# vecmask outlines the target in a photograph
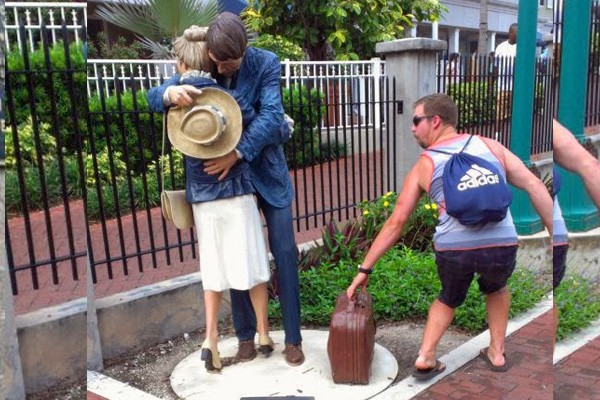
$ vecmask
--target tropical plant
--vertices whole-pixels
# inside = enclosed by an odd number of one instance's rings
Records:
[[[377,0],[343,0],[332,2],[317,0],[272,0],[268,1],[252,0],[246,10],[242,13],[242,17],[250,28],[262,34],[269,33],[275,35],[281,35],[297,43],[302,43],[312,61],[327,60],[327,48],[331,46],[337,59],[342,60],[368,58],[375,54],[375,43],[396,39],[402,36],[405,28],[412,25],[413,18],[419,21],[427,20],[436,21],[445,9],[438,0],[403,0],[399,1]]]
[[[26,122],[17,129],[17,136],[19,148],[19,159],[27,166],[38,166],[38,157],[44,162],[52,160],[57,151],[56,144],[56,138],[50,134],[50,124],[42,122],[38,124],[37,132],[35,132],[31,115]],[[6,158],[6,166],[11,169],[16,163],[16,149],[13,140],[14,135],[10,125],[6,130],[5,142]],[[42,152],[38,154],[37,148]]]
[[[192,25],[207,26],[213,21],[218,14],[220,9],[218,0],[130,0],[112,3],[102,3],[96,12],[97,16],[115,25],[135,33],[143,47],[150,51],[154,58],[171,58],[171,47],[173,39],[183,34],[184,30]]]
[[[432,237],[438,222],[438,209],[437,204],[431,202],[429,196],[423,196],[407,222],[404,227],[402,234],[398,242],[408,248],[422,252],[432,250]],[[389,192],[382,197],[371,201],[363,201],[356,206],[362,213],[362,228],[369,243],[373,241],[387,220],[391,215],[395,207],[398,195],[393,192]]]
[[[288,39],[280,35],[262,34],[252,41],[252,46],[271,51],[277,55],[281,61],[287,59],[294,61],[300,61],[304,60],[304,53],[302,47]]]
[[[93,59],[138,59],[143,58],[144,48],[139,42],[130,43],[122,36],[118,36],[117,40],[109,48],[107,34],[104,32],[99,32],[89,43],[88,54],[88,58]]]

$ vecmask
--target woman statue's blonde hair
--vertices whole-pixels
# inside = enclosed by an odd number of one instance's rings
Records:
[[[184,31],[184,34],[176,39],[173,47],[174,53],[178,61],[182,62],[189,69],[203,71],[213,73],[215,69],[214,64],[208,54],[208,48],[205,39],[208,28],[193,25]]]

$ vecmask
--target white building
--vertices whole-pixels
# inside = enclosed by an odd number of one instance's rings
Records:
[[[449,10],[445,12],[437,23],[423,22],[416,24],[411,33],[415,37],[429,37],[446,41],[448,45],[448,54],[453,52],[471,54],[477,51],[480,16],[480,1],[470,0],[443,0],[439,1]],[[487,52],[493,51],[498,44],[508,38],[507,32],[510,25],[517,22],[519,0],[489,0],[488,11],[488,31]],[[539,0],[538,17],[538,41],[542,41],[543,35],[550,32],[553,26],[553,0]]]

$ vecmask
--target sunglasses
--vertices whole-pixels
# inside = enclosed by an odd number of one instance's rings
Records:
[[[422,116],[413,116],[413,117],[412,121],[414,126],[417,127],[420,123],[422,120],[434,117],[433,115],[426,115]]]

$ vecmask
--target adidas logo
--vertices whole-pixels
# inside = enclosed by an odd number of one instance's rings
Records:
[[[498,175],[485,168],[479,166],[475,164],[472,164],[471,167],[461,179],[461,181],[456,188],[460,191],[464,191],[468,189],[475,188],[486,185],[491,184],[489,185],[497,184],[501,181]]]

